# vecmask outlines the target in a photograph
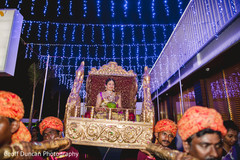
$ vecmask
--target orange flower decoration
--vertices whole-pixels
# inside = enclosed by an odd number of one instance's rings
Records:
[[[227,131],[223,124],[222,116],[214,109],[212,109],[205,107],[199,106],[196,106],[189,108],[184,114],[183,116],[178,123],[178,131],[183,141],[187,140],[189,137],[200,131],[204,129],[209,128],[215,131],[220,131],[224,137],[225,134],[226,136]]]
[[[62,132],[63,130],[63,125],[62,121],[58,118],[51,116],[49,117],[48,117],[44,119],[43,120],[40,124],[39,126],[40,130],[40,133],[43,134],[43,131],[48,128],[56,129],[57,130]]]
[[[12,136],[12,143],[15,143],[21,141],[27,141],[27,142],[31,141],[31,135],[27,128],[25,126],[20,120],[23,118],[24,114],[24,106],[20,98],[20,97],[13,93],[5,91],[0,91],[0,116],[11,118],[17,120],[15,121],[20,121],[20,126],[18,130]]]
[[[175,124],[176,123],[168,119],[164,119],[159,121],[158,121],[156,125],[155,126],[155,132],[158,133],[156,132],[166,131],[170,131],[174,136],[175,138],[177,131],[177,125]]]

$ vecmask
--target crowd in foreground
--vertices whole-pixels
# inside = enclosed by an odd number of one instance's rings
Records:
[[[157,122],[154,128],[155,144],[166,149],[176,149],[175,145],[172,145],[178,135],[180,136],[183,148],[183,152],[179,152],[175,160],[190,159],[194,157],[200,160],[210,160],[215,159],[232,160],[236,160],[240,159],[239,151],[239,147],[237,143],[236,144],[239,130],[232,120],[223,121],[222,116],[215,110],[210,108],[198,106],[194,106],[187,110],[177,124],[169,119],[164,119]],[[16,160],[23,159],[44,160],[42,159],[63,160],[72,159],[70,160],[80,159],[78,150],[71,145],[71,141],[62,147],[55,148],[48,152],[35,153],[33,145],[36,141],[40,141],[36,135],[32,137],[29,131],[21,121],[24,115],[24,106],[19,96],[13,93],[4,91],[0,91],[0,157],[3,156],[1,152],[7,146],[14,144],[14,149],[15,153],[14,158]],[[46,117],[39,125],[39,131],[42,137],[42,143],[56,141],[62,138],[63,124],[59,118],[53,117]],[[146,150],[140,150],[136,158],[139,160],[146,160],[161,159],[154,154]],[[34,129],[32,129],[32,133],[34,133]]]

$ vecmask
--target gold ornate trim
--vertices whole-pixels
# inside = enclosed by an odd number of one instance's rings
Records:
[[[150,88],[150,77],[147,65],[144,69],[143,82],[142,84],[143,86],[144,99],[142,109],[142,117],[144,122],[152,122],[153,124],[154,120],[154,106],[152,102]]]
[[[79,95],[80,90],[83,82],[84,76],[84,65],[85,65],[84,61],[82,61],[80,66],[79,67],[76,71],[76,75],[74,81],[74,83],[68,98],[65,110],[64,121],[65,126],[67,125],[67,121],[70,116],[80,116],[80,115],[81,99]]]
[[[138,76],[132,71],[134,70],[129,70],[128,72],[120,66],[115,62],[109,62],[108,64],[104,65],[98,70],[96,68],[92,68],[90,72],[89,71],[89,75],[108,75],[123,76],[136,76],[134,77]]]
[[[66,129],[66,137],[70,138],[74,144],[83,145],[100,146],[116,148],[137,149],[145,149],[146,145],[150,143],[153,135],[152,133],[153,129],[153,124],[151,123],[140,122],[122,121],[113,120],[99,119],[94,119],[75,117],[70,117],[68,120],[68,125]]]

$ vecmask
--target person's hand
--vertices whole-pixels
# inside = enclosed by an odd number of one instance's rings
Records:
[[[105,107],[97,107],[96,110],[98,112],[106,112],[107,110],[107,108]]]
[[[64,151],[70,149],[71,145],[72,145],[72,141],[70,139],[66,139],[69,141],[68,145],[64,147],[59,149],[59,152]],[[62,139],[58,137],[57,137],[54,139]]]
[[[144,149],[140,150],[142,152],[146,154],[147,155],[147,159],[145,160],[156,160],[154,156],[149,152],[146,150],[142,150]]]
[[[116,108],[116,109],[119,114],[123,114],[122,108]]]
[[[194,157],[187,155],[185,155],[187,154],[183,152],[179,152],[176,157],[175,160],[197,160],[192,158]]]
[[[32,155],[33,152],[31,143],[22,141],[19,145],[17,144],[13,146],[17,153],[16,155],[18,155],[13,159],[16,160],[31,160],[33,158]]]

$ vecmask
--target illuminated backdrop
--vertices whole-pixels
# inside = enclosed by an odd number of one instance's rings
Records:
[[[55,76],[59,78],[59,84],[64,84],[69,89],[73,83],[75,75],[75,71],[83,59],[86,65],[85,74],[93,67],[97,68],[111,61],[115,61],[125,69],[129,70],[131,69],[138,74],[139,86],[144,66],[152,67],[168,39],[189,1],[190,0],[166,0],[162,1],[148,0],[84,0],[80,1],[76,0],[44,0],[40,1],[32,0],[22,0],[16,1],[6,0],[0,2],[0,8],[17,8],[24,17],[21,37],[25,42],[26,49],[25,54],[25,58],[31,58],[36,55],[40,62],[40,68],[46,68],[47,55],[50,55],[49,67],[55,70]],[[85,92],[82,89],[81,93],[84,97]]]

